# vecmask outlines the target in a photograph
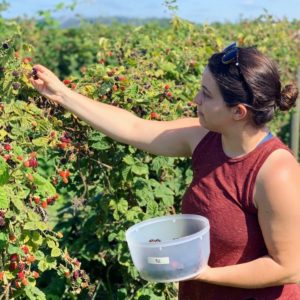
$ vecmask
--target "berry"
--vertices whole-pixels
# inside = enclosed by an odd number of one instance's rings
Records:
[[[2,217],[0,217],[0,228],[5,226],[6,224],[5,219]]]
[[[15,242],[16,240],[16,236],[14,234],[10,233],[9,235],[9,239],[11,242]]]
[[[29,181],[34,182],[34,178],[32,174],[27,174],[26,177],[27,177]]]
[[[17,78],[21,75],[20,74],[18,71],[14,70],[12,73],[13,76]]]
[[[14,90],[18,90],[21,86],[20,83],[16,82],[15,81],[12,85]]]
[[[21,281],[24,286],[28,285],[28,280],[25,278],[23,278],[22,281]]]
[[[39,276],[40,276],[38,272],[34,271],[33,270],[32,275],[35,279],[39,278]]]
[[[12,262],[20,260],[19,259],[19,258],[18,254],[15,253],[10,256],[10,261]]]
[[[67,177],[63,177],[62,179],[65,184],[67,184],[69,182]]]
[[[19,263],[18,266],[19,271],[21,272],[25,270],[25,263]]]
[[[35,168],[38,166],[38,160],[37,162],[36,158],[30,158],[29,161],[29,166]]]
[[[40,197],[38,196],[34,196],[33,199],[36,204],[39,204],[40,202]]]
[[[30,57],[26,57],[23,59],[23,63],[27,64],[31,62],[32,60],[32,58]]]
[[[28,255],[26,259],[26,263],[29,264],[30,264],[36,260],[35,256],[33,255]]]
[[[69,85],[71,82],[71,80],[65,79],[64,78],[63,82],[65,85]]]
[[[25,278],[25,273],[26,272],[22,271],[18,273],[18,278],[22,280],[23,279]]]
[[[19,280],[15,280],[14,283],[14,284],[17,289],[21,288],[21,284]]]
[[[112,77],[113,76],[115,72],[112,70],[111,71],[107,71],[107,75],[110,77]]]
[[[60,232],[57,233],[57,238],[63,238],[63,234]]]
[[[3,281],[4,276],[4,272],[0,272],[0,281]]]
[[[166,94],[167,97],[172,97],[172,94],[169,90]]]
[[[64,142],[60,143],[58,145],[59,149],[60,148],[64,150],[64,149],[68,147],[68,144]]]
[[[118,90],[118,86],[117,85],[113,85],[112,89],[113,91],[117,91]]]
[[[28,254],[29,253],[29,249],[28,246],[24,245],[22,247],[22,252],[23,250],[24,254]]]
[[[4,73],[5,69],[5,67],[1,66],[0,67],[0,73]]]
[[[41,204],[44,209],[47,208],[48,204],[47,201],[43,201],[42,204]]]
[[[9,48],[9,44],[7,43],[3,43],[2,45],[3,49],[8,49]]]
[[[6,151],[10,151],[12,148],[10,144],[6,144],[5,143],[4,148]]]
[[[59,172],[59,176],[64,177],[66,176],[65,171],[63,171],[63,170]]]
[[[73,280],[77,280],[80,275],[79,271],[77,270],[75,270],[72,277],[73,277]]]
[[[18,266],[17,262],[14,261],[10,263],[9,268],[11,271],[15,271],[16,270]]]
[[[51,131],[50,136],[52,138],[54,138],[56,135],[56,131]]]
[[[168,90],[170,87],[170,85],[166,84],[164,87],[164,89]]]
[[[31,167],[30,166],[30,162],[31,161],[28,160],[24,161],[23,165],[27,168]]]

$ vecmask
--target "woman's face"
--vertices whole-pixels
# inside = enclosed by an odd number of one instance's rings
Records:
[[[222,132],[226,125],[230,125],[232,121],[231,114],[231,108],[227,106],[224,101],[218,86],[214,78],[208,68],[207,66],[203,74],[202,81],[202,85],[201,89],[196,96],[194,100],[197,105],[197,110],[200,122],[202,126],[211,131]]]

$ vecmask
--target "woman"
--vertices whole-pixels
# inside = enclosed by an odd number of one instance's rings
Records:
[[[199,118],[185,118],[172,121],[151,121],[142,119],[125,110],[89,99],[67,88],[51,71],[40,65],[35,66],[37,77],[31,79],[32,84],[45,97],[60,104],[97,129],[118,141],[158,155],[173,156],[192,156],[193,180],[183,197],[182,212],[203,215],[209,219],[211,228],[211,253],[208,266],[194,279],[179,283],[179,298],[185,300],[255,299],[260,300],[287,299],[300,299],[300,287],[296,284],[300,279],[300,168],[290,151],[280,140],[269,133],[266,123],[272,119],[276,108],[288,111],[295,103],[298,92],[294,85],[289,85],[281,90],[280,78],[276,65],[269,59],[254,48],[240,48],[233,44],[222,52],[212,55],[203,74],[201,89],[195,98]]]

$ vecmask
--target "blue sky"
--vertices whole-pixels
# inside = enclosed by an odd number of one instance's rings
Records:
[[[198,23],[218,21],[229,21],[234,22],[239,20],[241,16],[245,18],[254,18],[262,14],[265,9],[274,16],[280,18],[287,17],[291,19],[295,18],[300,19],[300,0],[213,0],[178,0],[177,4],[179,7],[177,14],[181,17]],[[79,13],[80,15],[93,17],[98,16],[115,16],[138,17],[142,18],[147,17],[169,17],[171,13],[168,13],[163,5],[164,0],[79,0],[75,13]],[[62,2],[71,4],[72,0],[11,0],[9,9],[1,15],[7,18],[26,15],[29,16],[36,16],[37,11],[52,8],[58,3]],[[70,15],[72,12],[66,11],[63,15]]]

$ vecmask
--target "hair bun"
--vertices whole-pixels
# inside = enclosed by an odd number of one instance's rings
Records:
[[[296,85],[294,84],[289,84],[285,86],[281,92],[281,97],[277,104],[280,110],[285,111],[289,110],[291,108],[296,105],[295,104],[298,96],[298,89]]]

